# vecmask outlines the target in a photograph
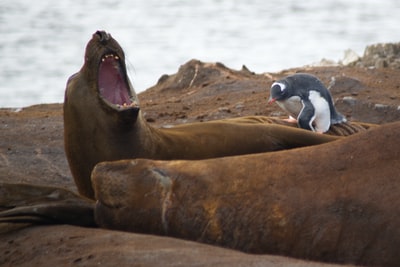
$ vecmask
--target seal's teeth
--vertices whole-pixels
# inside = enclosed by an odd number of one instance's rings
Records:
[[[121,105],[122,104],[114,104],[114,106],[118,109],[125,109],[135,107],[139,106],[138,105],[136,101],[133,102],[129,104],[126,103],[126,102]]]
[[[106,54],[108,55],[104,55],[101,60],[102,60],[103,63],[107,58],[112,58],[116,60],[120,60],[119,56],[112,54]]]

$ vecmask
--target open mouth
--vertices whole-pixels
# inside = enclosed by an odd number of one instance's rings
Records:
[[[135,107],[137,107],[137,104],[131,93],[131,89],[127,81],[126,75],[121,65],[119,56],[112,54],[107,54],[102,57],[99,67],[98,76],[98,84],[99,92],[103,100],[108,104],[113,107],[117,109],[125,109]]]

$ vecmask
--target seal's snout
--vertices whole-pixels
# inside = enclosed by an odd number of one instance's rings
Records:
[[[102,43],[104,43],[108,41],[111,37],[111,35],[104,31],[97,31],[95,34],[99,37],[99,41]]]

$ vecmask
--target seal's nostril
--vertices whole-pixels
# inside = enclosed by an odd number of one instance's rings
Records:
[[[95,34],[96,35],[101,39],[102,39],[103,32],[101,31],[96,31]]]
[[[110,35],[104,31],[98,31],[94,34],[98,35],[100,42],[104,43],[105,42],[110,39]]]

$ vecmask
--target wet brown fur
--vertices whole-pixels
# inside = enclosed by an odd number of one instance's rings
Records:
[[[398,189],[400,185],[400,145],[399,140],[400,122],[386,125],[333,142],[322,145],[277,152],[195,161],[156,161],[140,159],[98,164],[94,170],[92,177],[98,202],[95,211],[97,223],[103,227],[115,229],[171,236],[219,245],[254,253],[270,253],[323,261],[378,266],[397,266],[400,261],[398,250],[400,246],[400,201]]]

